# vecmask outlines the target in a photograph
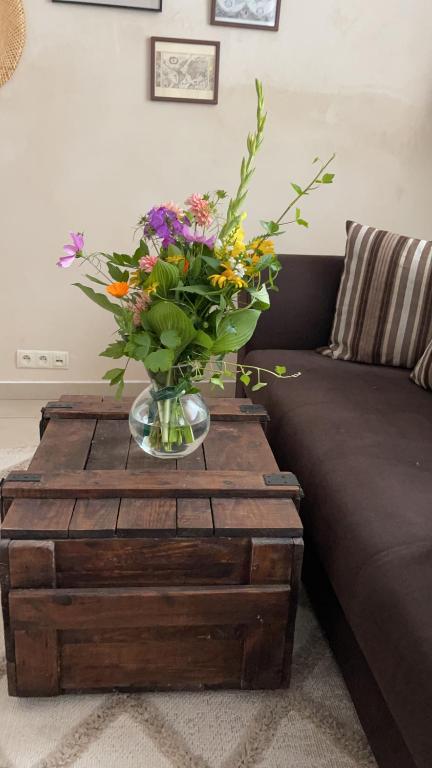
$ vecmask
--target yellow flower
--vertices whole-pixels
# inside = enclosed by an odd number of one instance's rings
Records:
[[[273,241],[269,240],[264,240],[256,239],[247,245],[247,250],[259,251],[262,254],[274,254],[275,250]]]
[[[166,260],[168,262],[173,264],[177,264],[184,260],[186,258],[182,255],[181,254],[177,255],[172,255],[167,257]]]
[[[210,276],[209,280],[214,287],[224,288],[227,283],[234,284],[237,288],[241,288],[246,286],[246,282],[234,272],[231,268],[227,267],[221,275],[215,274]]]
[[[121,298],[128,294],[129,288],[129,284],[126,282],[115,282],[110,285],[106,287],[106,291],[113,296],[117,298]]]
[[[130,276],[130,286],[135,287],[139,286],[140,283],[142,278],[139,270],[135,270]]]
[[[157,289],[159,284],[158,282],[153,282],[148,286],[146,287],[146,291],[149,295],[156,292]]]

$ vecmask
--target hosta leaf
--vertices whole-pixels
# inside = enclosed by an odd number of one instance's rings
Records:
[[[232,312],[229,316],[222,319],[218,327],[217,337],[214,343],[212,351],[215,355],[228,353],[236,351],[246,344],[253,334],[260,314],[259,310],[251,309],[242,309]]]
[[[166,330],[161,333],[160,338],[161,341],[164,346],[170,349],[175,349],[181,346],[181,338],[176,330],[170,329],[171,330]]]
[[[149,284],[156,282],[158,284],[157,293],[161,296],[168,297],[170,291],[178,285],[179,281],[179,274],[178,270],[175,266],[160,259],[158,259],[150,274],[148,281]]]
[[[169,302],[158,302],[152,306],[146,314],[147,321],[150,328],[160,339],[163,331],[175,331],[181,339],[181,345],[186,346],[197,334],[192,322],[185,312],[176,305]]]

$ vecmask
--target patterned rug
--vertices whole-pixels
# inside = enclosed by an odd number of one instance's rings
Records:
[[[289,690],[270,692],[215,692],[193,693],[78,695],[47,699],[26,699],[8,698],[3,657],[0,662],[0,768],[163,768],[377,768],[341,676],[327,644],[318,626],[304,593],[301,598],[297,623],[292,682]],[[24,468],[31,455],[31,448],[0,453],[0,477],[12,468]]]

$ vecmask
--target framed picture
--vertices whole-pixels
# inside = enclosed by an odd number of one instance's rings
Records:
[[[279,27],[279,23],[281,0],[212,0],[211,13],[211,23],[217,25],[243,27],[253,29],[264,29],[273,31],[277,31]]]
[[[216,41],[193,40],[173,38],[151,37],[151,100],[157,100],[217,104],[218,95],[220,43]]]
[[[52,0],[55,2],[71,3],[106,6],[122,8],[129,8],[141,10],[155,11],[158,12],[162,11],[162,4],[163,0]]]

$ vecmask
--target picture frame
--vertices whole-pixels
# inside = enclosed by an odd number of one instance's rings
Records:
[[[85,0],[51,0],[55,2],[95,6],[102,6],[140,10],[155,12],[162,12],[163,0]]]
[[[211,12],[210,23],[214,25],[227,26],[231,27],[274,31],[278,32],[281,8],[281,0],[211,0]]]
[[[159,37],[151,37],[151,99],[157,101],[169,101],[190,103],[211,104],[218,104],[219,79],[220,41]]]

